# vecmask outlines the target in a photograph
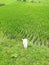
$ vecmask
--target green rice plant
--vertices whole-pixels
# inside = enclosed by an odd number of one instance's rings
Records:
[[[41,38],[41,43],[43,39],[44,41],[46,38],[46,41],[48,37],[49,39],[49,21],[48,23],[49,19],[49,4],[39,3],[41,4],[37,3],[28,3],[22,2],[24,3],[20,2],[16,2],[15,4],[15,2],[9,5],[3,6],[5,7],[0,7],[0,32],[1,30],[4,34],[5,36],[6,34],[7,38],[13,39],[17,39],[21,40],[23,38],[27,38],[30,40],[28,41],[33,41],[33,38],[35,35],[35,38],[38,38],[34,40],[35,43],[36,41],[39,42],[36,40],[40,40]]]

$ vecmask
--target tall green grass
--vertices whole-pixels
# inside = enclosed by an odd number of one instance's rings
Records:
[[[16,3],[13,3],[9,5],[2,7],[0,7],[0,31],[3,31],[4,35],[5,35],[9,38],[20,39],[21,40],[23,38],[27,38],[33,42],[33,39],[35,35],[35,42],[36,40],[39,41],[43,40],[41,41],[49,39],[49,4],[44,4],[40,3],[42,4],[38,3],[27,3],[23,2],[25,3],[19,2]]]
[[[5,4],[9,4],[16,1],[17,0],[0,0],[0,4],[4,3]]]
[[[24,3],[20,2],[14,2],[12,3],[4,6],[0,6],[0,65],[49,65],[49,48],[45,47],[47,46],[43,46],[43,42],[44,44],[45,45],[46,45],[49,40],[49,4],[35,3],[28,3],[22,2]],[[21,39],[23,38],[27,38],[29,40],[28,43],[28,48],[26,49],[24,49],[22,44],[22,40]],[[35,44],[39,44],[41,45],[42,43],[42,46],[33,45]],[[49,42],[48,45],[49,47]],[[31,43],[35,43],[33,44]]]

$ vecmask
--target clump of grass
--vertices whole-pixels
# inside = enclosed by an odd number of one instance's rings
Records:
[[[33,44],[29,42],[28,44],[28,48],[26,49],[24,49],[21,41],[11,40],[12,39],[7,39],[4,43],[3,41],[4,44],[0,44],[0,64],[4,64],[5,65],[5,64],[9,65],[7,64],[12,65],[12,64],[15,65],[13,64],[24,65],[22,64],[26,65],[24,64],[30,65],[34,64],[32,65],[36,64],[35,65],[37,64],[40,65],[38,64],[42,65],[46,64],[49,65],[49,60],[48,62],[49,56],[49,51],[48,53],[49,49],[49,48],[45,47],[47,46],[42,46],[40,47],[36,45],[33,45]],[[9,45],[7,46],[6,43],[7,44]],[[10,45],[11,45],[13,46],[9,46]]]

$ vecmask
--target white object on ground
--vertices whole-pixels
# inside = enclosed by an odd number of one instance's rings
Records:
[[[23,40],[23,44],[24,48],[27,48],[28,44],[28,40],[26,39],[21,39]]]

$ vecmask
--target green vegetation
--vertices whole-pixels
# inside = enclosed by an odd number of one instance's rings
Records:
[[[0,0],[0,3],[11,4],[12,2],[16,2],[19,1],[24,2],[22,1],[27,2],[38,3],[49,3],[49,0]]]
[[[12,0],[5,0],[5,1],[3,0],[2,4],[3,3],[7,4],[9,5],[1,6],[0,7],[0,65],[49,65],[49,50],[48,46],[49,48],[49,42],[48,44],[49,40],[49,4],[47,3],[32,3],[20,2],[16,2]],[[28,44],[28,48],[26,49],[23,48],[22,42],[22,38],[27,38],[29,40]],[[42,46],[36,46],[40,44]],[[0,1],[1,3],[2,0]],[[42,45],[44,44],[45,46]]]
[[[17,0],[0,0],[0,3],[9,4]]]
[[[37,40],[45,40],[46,38],[46,41],[49,37],[49,5],[47,4],[42,4],[36,3],[38,4],[34,3],[24,3],[18,2],[20,3],[16,2],[18,3],[13,3],[9,5],[2,7],[0,7],[0,32],[1,30],[4,34],[5,35],[9,37],[11,37],[17,39],[17,38],[20,39],[27,37],[29,40],[32,40],[34,36],[37,37]]]
[[[41,47],[39,46],[34,45],[30,43],[28,45],[28,49],[24,49],[21,41],[11,40],[4,38],[4,39],[0,44],[0,65],[49,65],[49,48],[42,46]]]

